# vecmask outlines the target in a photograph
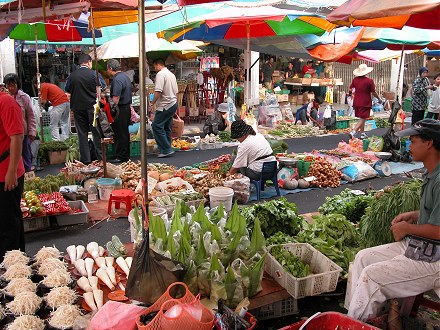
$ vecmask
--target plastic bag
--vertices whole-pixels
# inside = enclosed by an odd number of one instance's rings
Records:
[[[226,181],[222,184],[226,187],[232,188],[234,191],[234,197],[236,201],[240,204],[247,204],[249,200],[250,196],[250,180],[248,177],[244,176],[242,178]]]
[[[137,330],[136,321],[136,316],[145,310],[145,307],[135,306],[137,305],[123,303],[112,301],[108,301],[94,316],[91,321],[91,329],[98,330],[118,330],[116,329]]]
[[[342,174],[342,178],[350,182],[355,182],[372,178],[377,176],[377,172],[369,165],[361,161],[352,164],[341,169]]]
[[[146,231],[142,242],[135,251],[129,276],[127,281],[126,290],[126,296],[145,303],[152,304],[167,290],[168,286],[175,282],[180,282],[183,278],[186,272],[184,265],[165,257],[151,250],[149,246],[149,233]]]
[[[106,138],[110,138],[114,136],[114,133],[112,128],[109,122],[106,114],[104,111],[100,110],[99,112],[98,110],[98,115],[99,129],[97,130],[100,130],[103,137],[104,136]]]
[[[384,143],[384,141],[382,137],[372,136],[373,137],[369,138],[370,142],[369,143],[368,150],[376,152],[378,152],[382,151]]]

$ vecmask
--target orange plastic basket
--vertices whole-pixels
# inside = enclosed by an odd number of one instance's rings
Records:
[[[195,302],[197,298],[192,294],[184,283],[180,282],[177,282],[170,285],[165,293],[151,306],[136,318],[136,322],[138,330],[155,330],[168,329],[191,330],[211,330],[213,326],[214,316],[209,309],[202,305],[202,314],[201,321],[194,319],[189,313],[184,310],[174,318],[170,318],[165,315],[166,311],[172,307],[179,304],[189,304]],[[175,299],[171,296],[170,291],[172,288],[179,285],[183,286],[185,289],[185,294],[180,298]],[[141,315],[145,315],[153,312],[158,312],[151,322],[146,325],[143,325],[140,320]]]

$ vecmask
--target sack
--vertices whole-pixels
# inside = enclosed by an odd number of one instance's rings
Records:
[[[410,235],[409,240],[408,246],[404,254],[407,258],[418,261],[422,261],[432,263],[440,260],[440,241],[436,240],[433,240],[416,236]]]
[[[148,304],[152,304],[167,290],[168,286],[175,282],[180,282],[183,278],[186,272],[184,265],[165,257],[151,250],[149,246],[149,232],[145,231],[142,242],[135,251],[126,287],[126,296],[132,299],[144,302]]]
[[[341,169],[343,179],[349,182],[355,182],[372,178],[377,176],[378,175],[376,171],[376,170],[369,165],[361,161],[352,164]]]
[[[173,118],[172,133],[172,137],[175,138],[180,138],[183,134],[184,126],[184,122],[176,113]]]

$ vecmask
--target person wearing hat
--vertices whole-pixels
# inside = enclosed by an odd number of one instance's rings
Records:
[[[414,81],[412,87],[412,108],[411,106],[412,113],[411,124],[413,125],[418,121],[423,119],[428,105],[428,89],[435,90],[435,86],[431,85],[428,78],[428,69],[425,67],[421,67],[419,70],[419,75]]]
[[[236,139],[240,142],[240,144],[237,149],[237,155],[230,170],[230,175],[239,172],[253,180],[259,180],[264,162],[276,161],[276,159],[273,155],[273,151],[270,145],[263,135],[256,133],[252,127],[241,120],[234,121],[231,126],[231,138]]]
[[[396,242],[362,250],[357,254],[354,262],[350,267],[349,281],[346,294],[345,305],[348,310],[348,316],[364,321],[377,315],[388,299],[407,297],[416,295],[439,287],[440,271],[440,122],[433,119],[423,119],[410,128],[394,133],[398,136],[410,136],[410,149],[414,161],[422,161],[426,170],[421,192],[420,210],[407,212],[398,215],[391,221],[391,230]],[[416,246],[423,247],[417,250]]]
[[[227,114],[229,110],[229,106],[228,103],[223,103],[219,104],[217,109],[207,118],[205,124],[203,128],[203,132],[205,135],[213,134],[217,135],[220,131],[224,131],[227,127],[227,123],[225,117],[227,117]]]
[[[359,119],[356,125],[353,129],[349,134],[352,138],[356,137],[357,132],[360,131],[361,133],[361,140],[368,137],[364,131],[366,119],[370,117],[370,113],[372,108],[372,95],[382,102],[382,101],[377,92],[376,94],[374,81],[370,78],[366,77],[367,74],[373,71],[373,67],[369,67],[365,64],[360,64],[358,68],[353,71],[355,77],[352,82],[350,86],[350,90],[352,91],[353,101],[353,107],[355,112],[355,116]]]

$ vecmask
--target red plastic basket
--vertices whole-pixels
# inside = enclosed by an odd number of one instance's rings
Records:
[[[306,330],[334,330],[336,329],[341,330],[381,330],[378,328],[351,318],[346,315],[336,312],[325,312],[318,315],[311,320],[307,325]],[[307,321],[305,320],[288,326],[284,327],[278,330],[299,330],[301,326]]]

